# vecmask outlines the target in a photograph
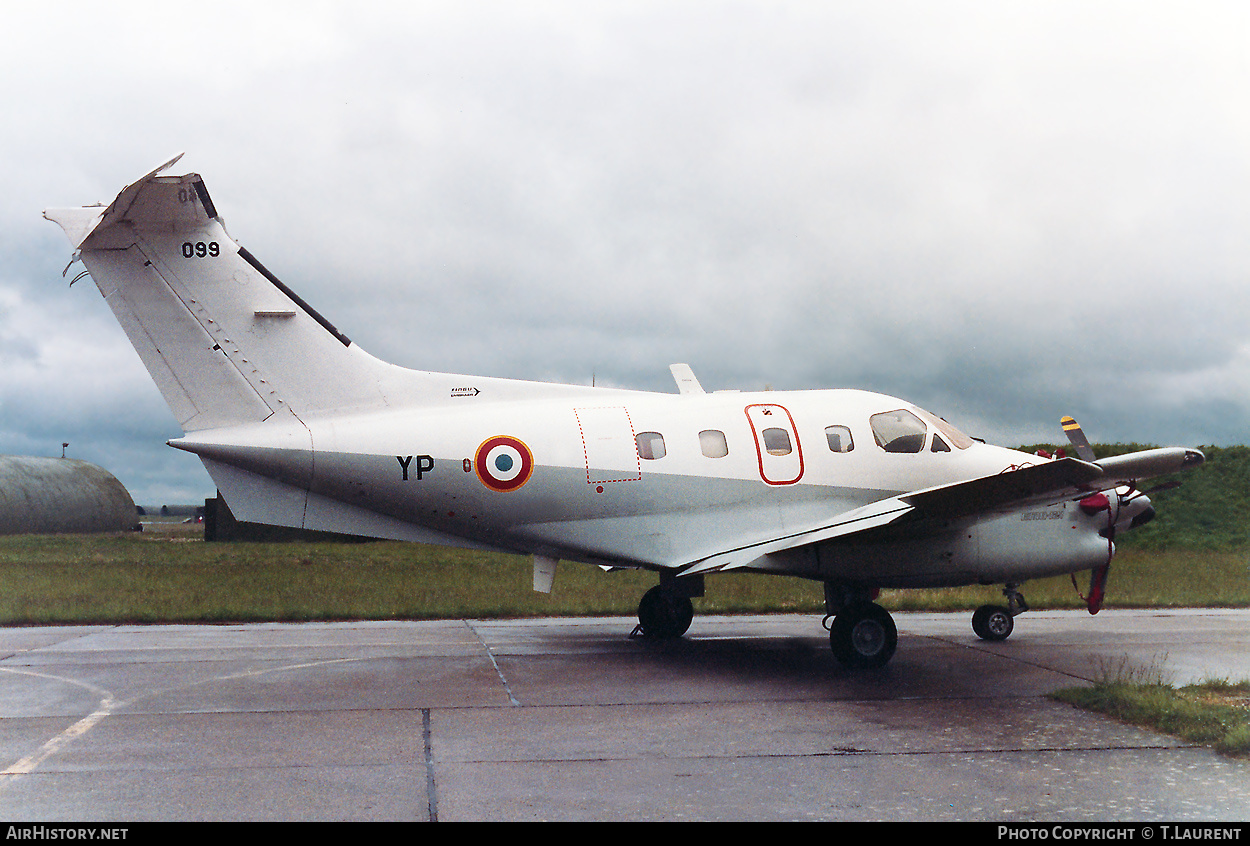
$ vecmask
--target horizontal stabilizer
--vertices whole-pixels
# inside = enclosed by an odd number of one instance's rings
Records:
[[[455,537],[402,520],[316,494],[309,491],[202,457],[203,464],[229,506],[234,517],[239,521],[392,540],[397,540],[498,552],[512,552],[516,551]]]

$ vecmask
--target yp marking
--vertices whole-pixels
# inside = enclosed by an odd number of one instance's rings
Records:
[[[433,457],[429,455],[416,455],[416,480],[421,481],[424,474],[429,472],[433,469],[435,462]],[[402,469],[402,481],[409,481],[409,472],[414,456],[410,455],[408,456],[395,456]]]

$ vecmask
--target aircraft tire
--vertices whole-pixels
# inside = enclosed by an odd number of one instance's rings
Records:
[[[1001,641],[1007,639],[1014,629],[1014,620],[1008,608],[991,605],[985,605],[978,608],[974,613],[972,620],[972,627],[976,635],[980,638],[987,641]]]
[[[644,636],[659,639],[672,639],[680,637],[688,630],[693,618],[693,605],[689,598],[670,595],[658,586],[647,591],[640,602],[638,609],[639,622]]]
[[[889,613],[878,605],[866,602],[849,605],[837,614],[830,628],[830,644],[835,657],[845,666],[853,668],[872,668],[884,666],[892,657],[897,646],[897,629]]]

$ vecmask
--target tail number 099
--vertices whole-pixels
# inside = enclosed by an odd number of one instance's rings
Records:
[[[207,242],[202,241],[194,242],[182,242],[181,248],[183,257],[188,259],[193,258],[216,257],[220,256],[220,248],[219,243],[215,241]]]

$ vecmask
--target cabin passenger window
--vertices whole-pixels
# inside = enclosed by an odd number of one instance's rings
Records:
[[[663,458],[666,454],[664,438],[662,434],[654,432],[644,432],[636,436],[637,451],[641,459],[654,460]]]
[[[710,458],[722,458],[728,454],[727,442],[724,433],[718,430],[704,430],[699,433],[700,447],[703,455]]]
[[[853,450],[853,441],[849,428],[845,426],[837,425],[826,427],[825,432],[829,449],[833,452],[838,453],[847,453]]]
[[[870,423],[877,445],[887,452],[894,453],[918,453],[923,450],[927,432],[925,424],[915,414],[903,409],[872,415]]]
[[[789,454],[793,451],[788,430],[780,428],[765,428],[761,434],[765,450],[771,455],[780,456]]]

